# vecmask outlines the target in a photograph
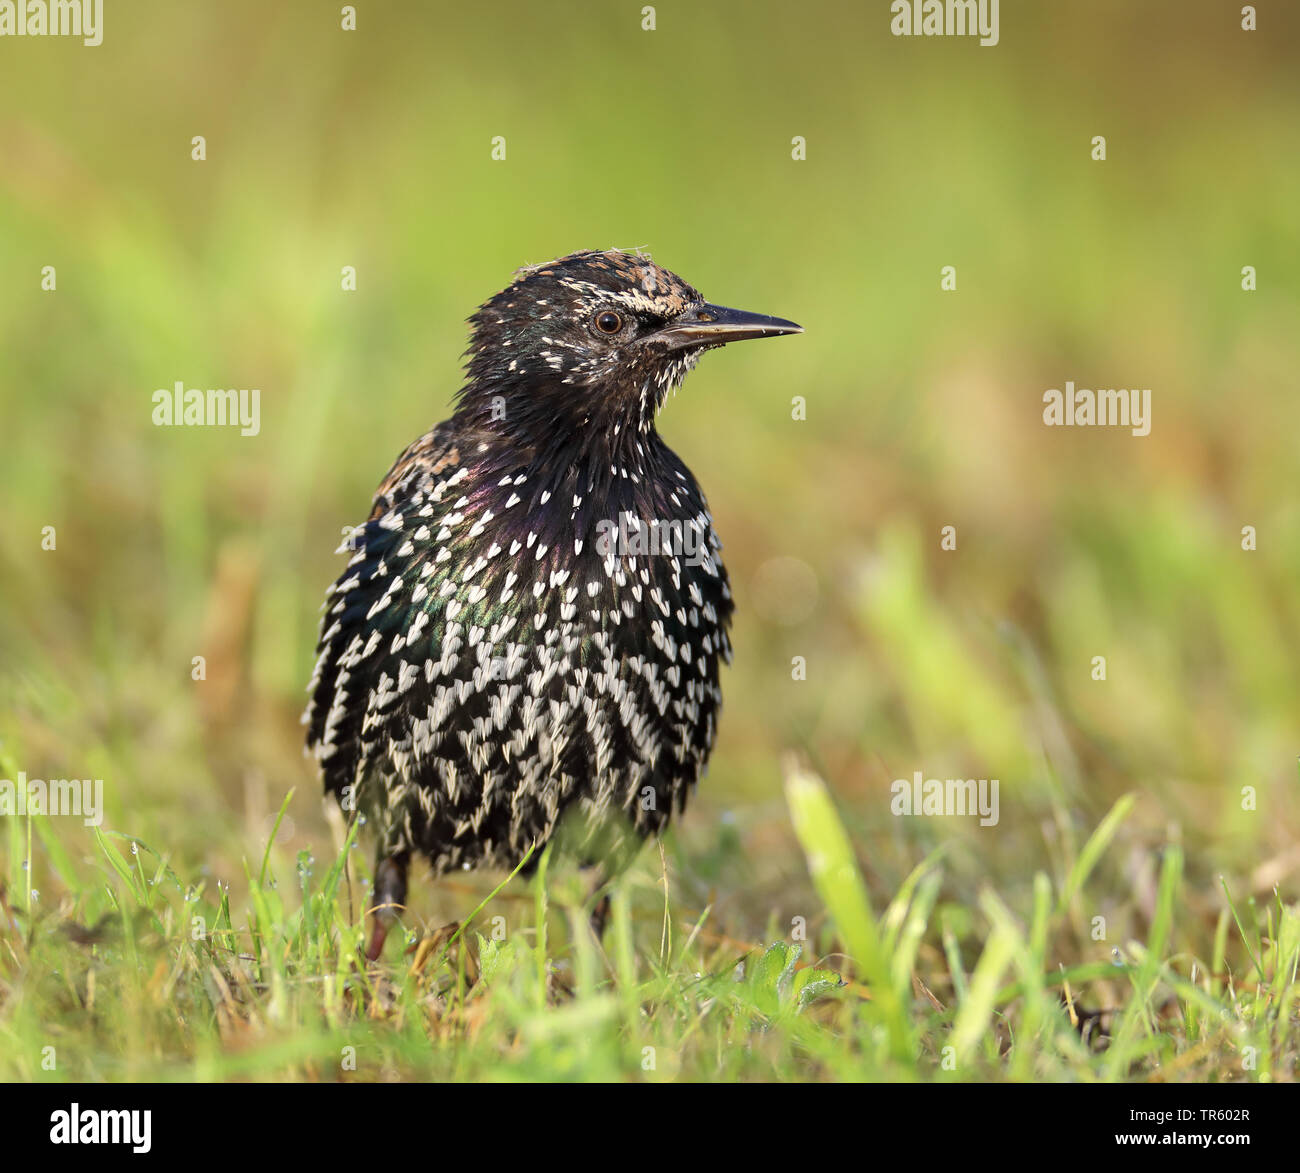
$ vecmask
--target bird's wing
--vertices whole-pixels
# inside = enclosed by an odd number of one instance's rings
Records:
[[[353,552],[346,568],[326,594],[308,707],[303,719],[307,727],[306,743],[322,766],[326,790],[344,798],[362,782],[374,744],[374,713],[401,682],[393,678],[395,644],[405,641],[415,618],[409,605],[412,588],[412,535],[422,526],[437,528],[454,495],[446,493],[469,472],[462,459],[468,437],[449,420],[415,441],[399,456],[376,491],[368,520],[353,531],[340,549]]]

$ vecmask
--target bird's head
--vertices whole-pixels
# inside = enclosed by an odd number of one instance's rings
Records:
[[[653,428],[655,413],[705,351],[733,341],[802,332],[794,322],[709,304],[692,286],[643,255],[616,251],[584,251],[519,271],[511,285],[485,303],[470,320],[473,332],[460,410],[497,429],[538,440],[565,440],[632,438]]]

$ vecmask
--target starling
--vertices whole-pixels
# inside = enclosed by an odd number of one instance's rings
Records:
[[[656,431],[656,413],[705,351],[732,341],[801,332],[791,321],[707,304],[694,288],[639,253],[583,251],[525,270],[474,314],[465,378],[451,417],[407,447],[379,486],[368,519],[342,545],[352,558],[326,596],[305,724],[308,744],[344,811],[363,813],[379,834],[374,925],[367,955],[374,960],[405,897],[409,861],[423,855],[436,877],[454,869],[511,868],[565,825],[565,844],[608,877],[641,841],[681,811],[710,754],[720,705],[719,664],[730,659],[728,629],[733,603],[710,513],[695,478]]]

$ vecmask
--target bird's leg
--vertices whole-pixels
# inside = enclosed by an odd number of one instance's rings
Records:
[[[397,918],[398,911],[404,907],[407,890],[408,857],[404,855],[385,856],[381,854],[376,866],[375,877],[375,902],[372,911],[372,931],[366,954],[367,960],[373,962],[380,956],[389,930]]]
[[[603,941],[603,936],[610,911],[611,901],[609,893],[604,893],[595,906],[590,919],[592,929],[598,941]]]
[[[611,904],[609,891],[601,891],[608,884],[609,878],[604,868],[598,865],[593,868],[593,880],[588,892],[588,900],[600,894],[590,915],[591,928],[598,942],[603,941],[603,936],[609,916]]]

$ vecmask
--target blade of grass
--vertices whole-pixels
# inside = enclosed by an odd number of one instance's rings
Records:
[[[902,991],[896,983],[871,910],[869,898],[848,838],[822,779],[791,763],[787,766],[786,792],[796,835],[805,853],[813,884],[839,929],[852,958],[871,987],[873,1000],[862,1003],[866,1016],[886,1027],[890,1052],[895,1059],[911,1065],[915,1060],[908,1006],[910,990]]]
[[[1131,792],[1119,798],[1088,839],[1072,867],[1063,887],[1057,907],[1058,914],[1068,908],[1075,897],[1081,890],[1121,824],[1131,811],[1136,802],[1137,796]]]

